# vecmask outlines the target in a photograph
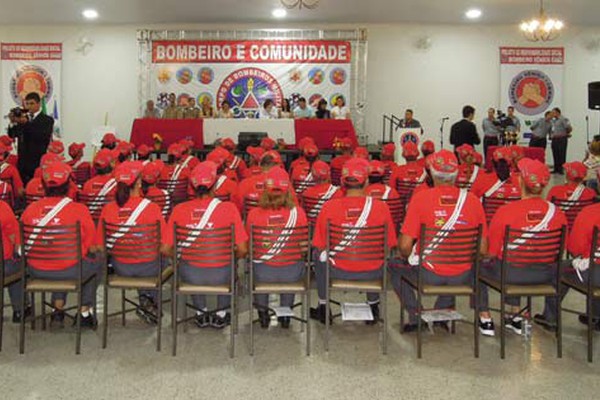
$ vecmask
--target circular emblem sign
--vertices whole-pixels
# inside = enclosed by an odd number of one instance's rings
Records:
[[[555,95],[555,89],[552,81],[546,74],[538,70],[526,70],[514,77],[509,87],[509,97],[510,103],[514,106],[516,110],[522,114],[531,116],[544,113],[551,105]]]
[[[420,142],[419,136],[416,132],[410,131],[403,133],[400,138],[400,145],[401,147],[409,141],[414,143],[419,146],[419,140]]]
[[[13,76],[10,83],[10,90],[12,98],[16,104],[21,105],[26,95],[30,93],[35,92],[48,103],[53,93],[53,84],[52,79],[48,72],[43,68],[35,65],[27,65],[19,68]]]

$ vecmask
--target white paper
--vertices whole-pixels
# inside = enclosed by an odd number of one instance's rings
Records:
[[[451,321],[462,320],[464,319],[463,315],[455,310],[447,309],[443,309],[439,310],[430,310],[422,312],[421,316],[422,320],[427,323]]]
[[[285,317],[290,317],[294,316],[294,314],[293,310],[289,307],[271,307],[271,308],[275,313],[278,318]]]
[[[371,308],[368,304],[364,303],[343,303],[341,308],[343,321],[370,321],[374,320]]]

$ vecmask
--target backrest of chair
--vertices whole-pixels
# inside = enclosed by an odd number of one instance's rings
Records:
[[[594,204],[595,201],[593,199],[587,200],[562,200],[552,197],[551,202],[561,209],[564,213],[567,219],[569,229],[572,228],[576,218],[582,209],[590,205]]]
[[[512,202],[520,200],[520,198],[516,197],[498,198],[500,197],[485,197],[485,195],[482,199],[482,203],[484,210],[486,218],[487,223],[489,224],[498,209],[503,206]]]
[[[165,194],[157,195],[152,196],[150,195],[145,196],[145,198],[156,204],[160,207],[163,217],[168,218],[172,211],[172,204],[169,193]]]
[[[11,182],[11,179],[7,179],[5,180],[0,180],[0,200],[5,202],[12,208],[14,208],[14,195]]]
[[[221,201],[230,201],[231,199],[231,198],[230,194],[224,194],[222,195],[216,195],[215,198],[219,199]]]
[[[336,261],[367,262],[374,262],[383,263],[387,261],[388,247],[395,244],[387,244],[387,226],[383,225],[382,226],[364,227],[359,228],[334,225],[328,222],[327,229],[327,250],[331,257],[332,251]]]
[[[246,197],[243,200],[243,214],[244,220],[245,220],[251,210],[258,207],[259,201],[260,200],[252,198]]]
[[[75,179],[75,183],[80,187],[82,187],[91,177],[91,172],[89,168],[77,168],[73,170],[73,175]]]
[[[470,190],[472,186],[472,182],[466,181],[462,181],[464,182],[458,182],[457,181],[456,186],[461,189],[465,189]]]
[[[174,205],[178,204],[187,200],[188,194],[188,179],[180,179],[176,180],[159,180],[157,186],[162,189],[167,190],[171,196],[171,200]]]
[[[341,182],[341,173],[342,173],[341,169],[336,167],[332,167],[331,170],[331,180],[333,185],[340,186]]]
[[[42,199],[44,197],[41,195],[36,195],[26,194],[25,196],[26,204],[27,206],[33,203]]]
[[[396,185],[396,189],[401,198],[405,199],[407,203],[411,198],[415,188],[420,184],[418,181],[397,181]]]
[[[161,234],[159,221],[149,224],[128,225],[122,224],[114,224],[103,221],[104,241],[107,254],[115,257],[131,259],[151,259],[158,258],[160,254]]]
[[[420,228],[421,233],[419,243],[419,264],[422,265],[428,263],[435,265],[455,265],[468,264],[477,265],[479,258],[479,253],[482,237],[482,226],[480,225],[474,228],[443,230],[445,229],[428,228],[423,224]]]
[[[533,265],[546,265],[550,267],[556,268],[562,259],[565,243],[567,226],[564,226],[559,229],[536,232],[519,229],[513,229],[507,226],[504,234],[503,255],[503,263],[516,267],[529,267]]]
[[[279,263],[288,264],[305,261],[308,253],[310,244],[309,239],[309,230],[308,226],[296,226],[288,229],[283,226],[261,226],[251,225],[250,230],[250,254],[251,260],[260,263]]]
[[[401,198],[397,198],[391,199],[382,200],[388,207],[396,228],[398,230],[402,224],[405,217],[405,212],[406,208],[405,201]]]
[[[323,206],[327,200],[325,200],[320,197],[316,197],[301,195],[301,203],[304,210],[306,214],[309,225],[314,226],[316,222],[318,216]]]
[[[21,222],[20,226],[21,244],[22,253],[25,264],[30,260],[53,262],[60,261],[67,261],[73,264],[79,263],[82,259],[81,246],[81,239],[80,222],[72,225],[61,225],[40,227],[36,225],[28,225]]]
[[[384,178],[383,177],[383,182],[385,185],[389,185],[390,180],[392,172],[393,172],[389,165],[386,164]]]
[[[228,265],[233,266],[235,262],[234,247],[235,249],[235,237],[233,225],[221,228],[207,229],[196,229],[174,224],[174,242],[175,256],[177,261],[183,260],[196,265],[201,265],[205,264],[225,266]]]
[[[108,195],[104,196],[98,195],[88,195],[78,192],[77,197],[77,201],[82,204],[86,206],[90,212],[90,214],[95,222],[99,220],[102,210],[106,204],[112,203],[115,199],[115,195],[113,194]]]
[[[301,194],[303,192],[307,189],[316,185],[316,182],[313,180],[308,180],[308,181],[303,179],[297,180],[299,179],[294,179],[292,183],[295,191],[297,194]]]

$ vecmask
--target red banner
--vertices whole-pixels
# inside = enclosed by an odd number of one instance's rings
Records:
[[[153,63],[266,63],[351,63],[351,46],[349,42],[343,41],[308,41],[286,40],[274,41],[270,40],[242,41],[188,41],[154,41],[152,52]]]
[[[58,43],[2,43],[0,52],[2,60],[62,60],[62,44]]]
[[[500,60],[501,64],[533,64],[556,65],[564,65],[564,48],[560,47],[556,48],[535,48],[513,47],[500,47]]]

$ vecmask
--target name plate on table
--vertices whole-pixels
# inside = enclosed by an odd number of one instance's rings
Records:
[[[262,132],[267,133],[272,140],[283,139],[286,144],[295,144],[295,133],[294,120],[290,119],[230,119],[204,119],[204,143],[211,144],[218,140],[227,137],[233,138],[236,142],[240,132]]]

